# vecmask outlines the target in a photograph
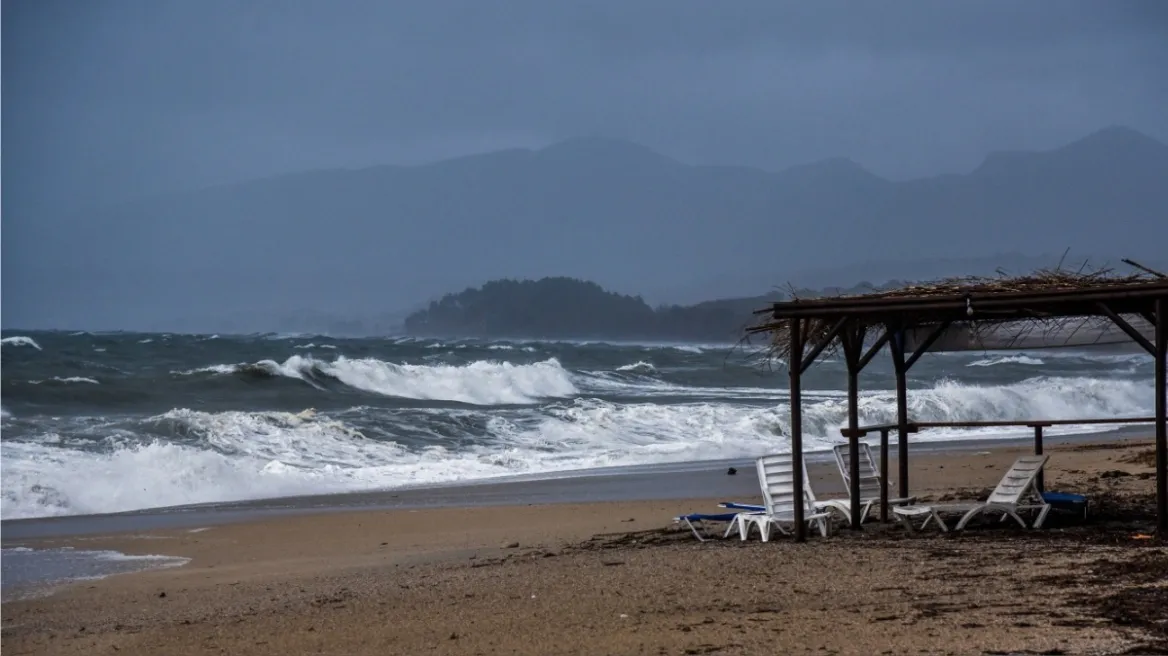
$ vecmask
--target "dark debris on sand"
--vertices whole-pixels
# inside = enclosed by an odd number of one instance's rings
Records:
[[[1028,530],[1011,523],[985,522],[961,533],[929,531],[908,533],[895,523],[868,522],[862,531],[852,531],[837,522],[830,541],[837,545],[879,549],[911,544],[933,559],[969,558],[968,543],[985,543],[1009,549],[1013,545],[1032,554],[1046,549],[1063,550],[1077,544],[1131,549],[1118,559],[1102,559],[1075,570],[1040,576],[1036,579],[1057,587],[1086,589],[1092,592],[1075,595],[1071,601],[1087,614],[1118,628],[1135,644],[1126,654],[1168,654],[1168,546],[1155,536],[1155,496],[1150,494],[1120,494],[1097,488],[1091,491],[1092,513],[1086,521],[1074,515],[1052,512],[1042,530]],[[688,529],[674,528],[625,533],[603,534],[565,550],[593,552],[689,545],[693,548],[766,549],[790,540],[788,536],[773,537],[769,546],[756,539],[745,541],[736,538],[697,543]],[[810,536],[809,543],[822,539],[815,535]]]

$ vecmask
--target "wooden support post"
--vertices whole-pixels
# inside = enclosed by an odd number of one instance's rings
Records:
[[[883,523],[888,521],[888,484],[889,486],[888,470],[889,429],[885,427],[880,429],[880,474],[881,478],[880,501],[881,510],[880,515],[880,521]]]
[[[789,321],[790,339],[790,351],[788,364],[790,380],[790,406],[791,428],[790,432],[794,495],[794,538],[796,542],[803,542],[806,538],[806,528],[804,508],[805,501],[804,497],[802,428],[801,403],[801,388],[802,360],[804,348],[804,338],[801,319],[793,319]]]
[[[890,342],[896,380],[898,438],[898,497],[903,498],[909,497],[908,428],[907,405],[907,368],[904,351],[904,332],[898,329]]]
[[[860,372],[863,343],[865,329],[861,326],[852,325],[845,328],[842,334],[844,352],[847,365],[848,393],[849,490],[850,494],[850,520],[852,530],[861,530],[862,512],[860,498],[859,469],[860,471],[858,404],[858,376]]]
[[[1168,413],[1168,339],[1168,299],[1161,297],[1155,300],[1156,327],[1155,334],[1155,413],[1157,512],[1157,531],[1160,540],[1168,540],[1168,429],[1166,417]]]
[[[1033,425],[1034,431],[1034,455],[1043,455],[1043,427],[1041,424]],[[1045,491],[1044,482],[1044,473],[1040,470],[1036,478],[1037,486],[1040,491]]]

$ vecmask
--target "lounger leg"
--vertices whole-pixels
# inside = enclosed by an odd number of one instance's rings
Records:
[[[706,541],[706,539],[697,529],[694,525],[689,519],[684,519],[685,523],[689,528],[695,537],[700,541]]]
[[[741,541],[746,541],[748,537],[750,525],[753,522],[748,522],[747,518],[743,514],[739,514],[736,519],[736,523]]]
[[[941,532],[948,532],[949,529],[941,516],[936,510],[932,510],[921,525],[921,530],[925,529],[931,521],[937,525]]]
[[[738,519],[737,517],[729,523],[726,530],[723,536],[723,539],[727,539],[738,529],[739,525]]]
[[[956,527],[957,531],[963,530],[965,527],[972,519],[986,510],[986,506],[980,506],[967,512],[959,521]]]
[[[1051,505],[1043,505],[1033,525],[1033,528],[1037,529],[1041,528],[1051,508]]]
[[[914,528],[910,519],[906,516],[897,514],[896,516],[900,522],[904,527],[908,533],[914,533]],[[928,518],[926,518],[925,523],[926,525],[928,522]]]
[[[818,522],[820,532],[823,538],[828,537],[828,531],[827,518],[820,518],[814,521]]]
[[[871,514],[871,510],[875,502],[874,500],[871,500],[866,503],[863,506],[861,514],[861,523],[867,521]]]

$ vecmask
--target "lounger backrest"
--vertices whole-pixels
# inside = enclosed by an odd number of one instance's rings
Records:
[[[794,512],[794,464],[791,454],[775,454],[761,457],[755,462],[767,512],[772,515],[791,516]],[[813,514],[815,500],[806,471],[805,463],[799,463],[803,466],[804,494],[804,508],[807,515]]]
[[[860,466],[859,478],[861,499],[870,499],[879,498],[883,483],[879,472],[873,459],[870,447],[867,443],[859,442]],[[836,461],[844,482],[846,491],[850,494],[851,490],[850,471],[850,447],[848,443],[836,445],[833,449]]]
[[[1045,455],[1033,455],[1019,457],[1001,480],[988,499],[988,503],[1017,504],[1021,502],[1027,494],[1036,494],[1035,483],[1037,475],[1041,472],[1049,456]]]

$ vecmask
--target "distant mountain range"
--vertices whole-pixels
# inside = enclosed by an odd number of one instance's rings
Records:
[[[1051,152],[993,153],[973,172],[896,183],[882,179],[849,160],[828,160],[775,173],[751,168],[688,166],[630,142],[591,138],[574,139],[539,150],[508,150],[420,166],[318,171],[152,198],[71,217],[5,217],[3,268],[5,325],[134,327],[170,316],[217,316],[256,307],[286,308],[315,307],[334,314],[366,314],[414,307],[445,292],[490,279],[565,276],[594,280],[610,289],[642,292],[657,302],[760,294],[786,282],[822,286],[830,281],[808,280],[805,272],[843,270],[865,263],[905,264],[896,277],[915,278],[912,262],[980,258],[1008,252],[1058,256],[1068,247],[1073,255],[1162,259],[1168,231],[1168,146],[1128,128],[1109,128]],[[849,284],[867,276],[860,268],[833,284]]]

